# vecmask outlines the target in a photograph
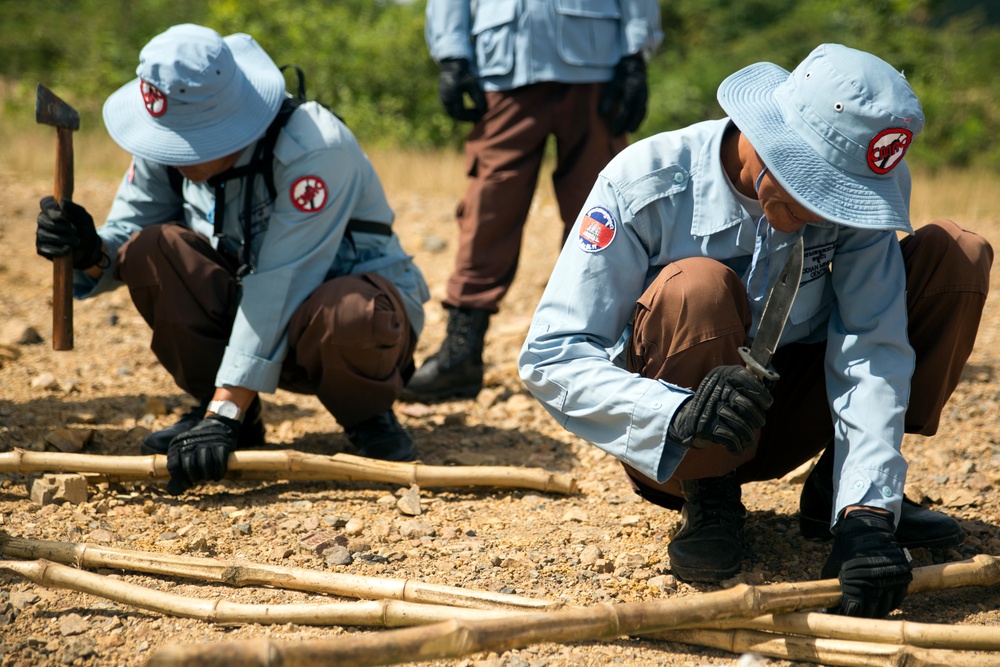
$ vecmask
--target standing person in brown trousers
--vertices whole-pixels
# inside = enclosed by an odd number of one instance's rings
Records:
[[[73,256],[76,297],[87,298],[126,284],[135,305],[152,329],[151,349],[179,385],[199,402],[175,424],[145,437],[140,451],[167,455],[171,491],[178,493],[201,481],[223,477],[231,450],[262,445],[265,434],[259,395],[280,388],[315,395],[341,425],[359,455],[388,460],[412,460],[415,455],[413,442],[394,416],[392,406],[413,370],[412,354],[423,325],[423,303],[430,297],[425,282],[392,229],[393,216],[378,177],[351,132],[335,115],[318,104],[289,97],[283,74],[263,49],[246,33],[222,37],[212,29],[185,23],[152,38],[139,55],[138,77],[110,96],[104,106],[104,121],[113,139],[134,156],[104,225],[98,231],[91,216],[77,203],[44,198],[38,219],[37,250],[43,257]]]
[[[475,397],[483,382],[483,343],[490,316],[496,313],[517,269],[523,230],[549,136],[555,136],[557,161],[552,178],[566,237],[601,168],[627,144],[627,133],[636,131],[645,116],[647,101],[646,61],[662,40],[657,0],[594,0],[585,7],[548,0],[473,3],[469,0],[429,0],[426,15],[426,38],[430,53],[441,69],[439,91],[446,112],[457,120],[476,122],[466,142],[468,188],[458,208],[459,247],[443,304],[448,311],[447,333],[440,349],[426,360],[407,385],[403,399],[428,402],[453,397]],[[471,109],[462,102],[465,95],[473,102]]]
[[[727,77],[717,91],[727,117],[659,134],[629,146],[603,170],[580,214],[577,236],[566,243],[536,311],[519,360],[521,380],[563,427],[621,460],[633,488],[644,500],[681,513],[681,527],[666,547],[672,573],[681,580],[719,582],[739,573],[746,555],[744,529],[749,516],[740,491],[744,482],[775,479],[824,451],[801,490],[799,517],[801,534],[834,542],[820,576],[840,579],[842,594],[836,613],[881,618],[900,605],[912,577],[907,547],[954,547],[963,537],[957,520],[906,500],[905,433],[932,436],[973,347],[989,287],[993,250],[985,239],[951,220],[935,220],[913,231],[909,210],[911,181],[905,155],[925,123],[921,104],[904,76],[877,55],[826,43],[813,50],[791,73],[773,63],[755,63]],[[772,332],[774,375],[750,371],[739,349]],[[766,304],[776,284],[798,286],[784,325],[765,329]]]

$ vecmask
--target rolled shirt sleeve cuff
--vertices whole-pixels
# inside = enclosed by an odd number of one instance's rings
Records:
[[[259,392],[270,393],[274,392],[278,385],[282,364],[258,357],[227,347],[216,378],[216,386],[236,386],[248,388]]]
[[[74,270],[73,289],[74,297],[79,300],[89,298],[98,294],[110,291],[122,284],[113,277],[115,270],[119,246],[110,240],[102,238],[110,264],[103,270],[100,278],[96,280],[80,270]]]
[[[660,381],[650,384],[649,388],[635,404],[629,431],[625,461],[644,475],[661,483],[669,479],[687,451],[684,447],[667,439],[666,435],[668,427],[677,409],[690,396],[690,392]]]
[[[903,495],[904,481],[877,469],[854,468],[842,475],[830,524],[834,525],[842,510],[849,506],[860,505],[888,510],[893,513],[895,524],[899,522]]]

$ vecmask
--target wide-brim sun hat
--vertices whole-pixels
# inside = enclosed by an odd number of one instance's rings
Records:
[[[103,108],[103,120],[112,139],[130,154],[158,163],[173,166],[187,166],[211,161],[241,150],[262,136],[275,117],[286,95],[284,76],[269,56],[250,35],[239,33],[223,37],[211,28],[190,24],[183,24],[172,27],[154,38],[142,49],[136,78],[108,97]]]
[[[761,157],[770,172],[794,198],[824,220],[852,227],[912,232],[909,216],[910,176],[903,157],[924,124],[923,108],[904,75],[877,56],[836,44],[822,44],[790,73],[775,64],[763,62],[751,65],[727,77],[718,88],[718,102]]]

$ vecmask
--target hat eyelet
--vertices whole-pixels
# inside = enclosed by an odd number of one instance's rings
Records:
[[[811,71],[807,71],[804,75],[804,78],[807,79],[811,78],[812,74],[812,72]]]
[[[177,91],[181,94],[184,94],[186,91],[186,89],[182,88]]]
[[[837,112],[841,112],[844,110],[844,106],[842,102],[838,102],[834,104],[834,110]]]

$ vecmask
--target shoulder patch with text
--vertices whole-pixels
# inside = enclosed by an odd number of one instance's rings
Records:
[[[312,213],[322,210],[327,201],[328,193],[327,187],[323,180],[316,176],[304,176],[296,180],[291,187],[289,193],[292,202],[296,209],[305,213]]]
[[[610,211],[603,207],[597,206],[590,209],[583,218],[578,231],[578,245],[584,252],[593,253],[601,251],[608,247],[616,237],[617,223]]]

